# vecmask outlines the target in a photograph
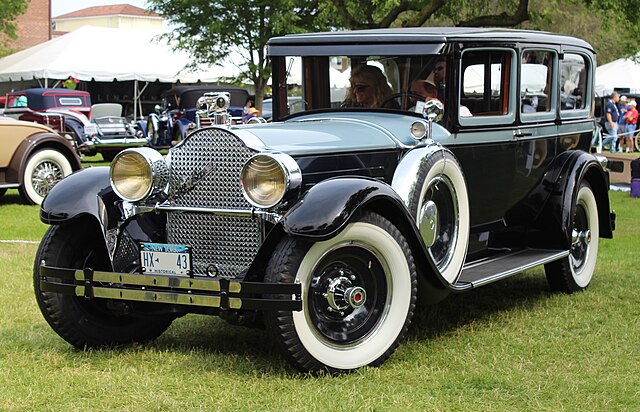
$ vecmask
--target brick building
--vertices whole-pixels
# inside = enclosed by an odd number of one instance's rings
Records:
[[[23,15],[17,18],[16,25],[18,38],[15,40],[10,40],[8,43],[9,48],[19,51],[47,41],[51,39],[51,0],[30,0],[27,12]]]

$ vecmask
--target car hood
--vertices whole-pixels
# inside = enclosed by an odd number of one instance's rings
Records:
[[[345,113],[324,113],[307,115],[283,122],[234,127],[233,130],[251,133],[263,143],[268,149],[287,153],[294,156],[299,155],[364,151],[391,150],[415,145],[417,141],[409,134],[411,124],[419,119],[413,116],[401,116],[384,113],[367,113],[363,114]]]

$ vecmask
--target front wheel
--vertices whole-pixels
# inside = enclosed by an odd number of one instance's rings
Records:
[[[405,238],[391,222],[379,215],[368,213],[356,222],[349,224],[337,237],[312,244],[290,237],[283,239],[277,247],[267,268],[266,282],[301,283],[303,292],[303,309],[299,312],[275,312],[267,314],[267,324],[296,368],[306,372],[343,372],[366,366],[379,366],[393,353],[407,330],[414,312],[417,289],[416,270],[412,254]]]
[[[170,317],[143,318],[130,315],[121,305],[105,299],[89,299],[81,297],[41,291],[39,269],[42,261],[51,266],[80,269],[90,267],[96,270],[109,270],[108,263],[97,257],[98,244],[100,236],[94,236],[82,221],[67,225],[50,227],[41,242],[34,263],[34,289],[37,303],[45,319],[58,335],[77,348],[107,347],[152,340],[159,336],[168,328],[172,321]]]
[[[73,172],[72,167],[68,159],[61,152],[51,149],[43,149],[32,154],[28,160],[23,173],[23,184],[19,187],[19,191],[23,199],[30,204],[41,204],[44,198],[54,186],[65,177],[69,175]]]
[[[567,293],[572,293],[585,289],[591,281],[594,273],[597,258],[599,237],[599,228],[598,209],[594,194],[588,183],[583,182],[578,191],[573,212],[573,218],[572,241],[570,255],[566,258],[545,265],[545,271],[548,282],[552,290]]]

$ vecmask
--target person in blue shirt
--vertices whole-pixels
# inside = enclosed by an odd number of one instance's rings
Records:
[[[605,107],[605,127],[607,134],[603,140],[603,147],[609,144],[610,146],[610,152],[614,153],[616,149],[615,146],[616,146],[618,122],[620,116],[618,108],[616,104],[619,101],[620,97],[617,92],[613,92],[610,99],[607,103]]]
[[[622,95],[624,96],[620,96],[620,99],[618,103],[619,114],[617,130],[618,130],[618,138],[616,142],[618,152],[622,152],[622,147],[625,141],[626,123],[624,116],[630,108],[628,104],[627,96]]]

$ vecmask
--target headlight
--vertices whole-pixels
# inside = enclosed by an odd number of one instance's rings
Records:
[[[111,185],[117,195],[125,200],[134,202],[145,198],[151,194],[163,190],[167,183],[168,179],[168,167],[160,153],[150,148],[136,148],[122,151],[116,156],[112,162],[110,172],[110,177]]]
[[[302,181],[302,177],[301,172],[295,160],[286,154],[278,153],[271,154],[258,154],[249,159],[243,168],[241,175],[241,183],[244,195],[248,202],[257,207],[262,208],[269,208],[274,206],[281,202],[284,197],[293,190],[297,190],[300,186]]]

